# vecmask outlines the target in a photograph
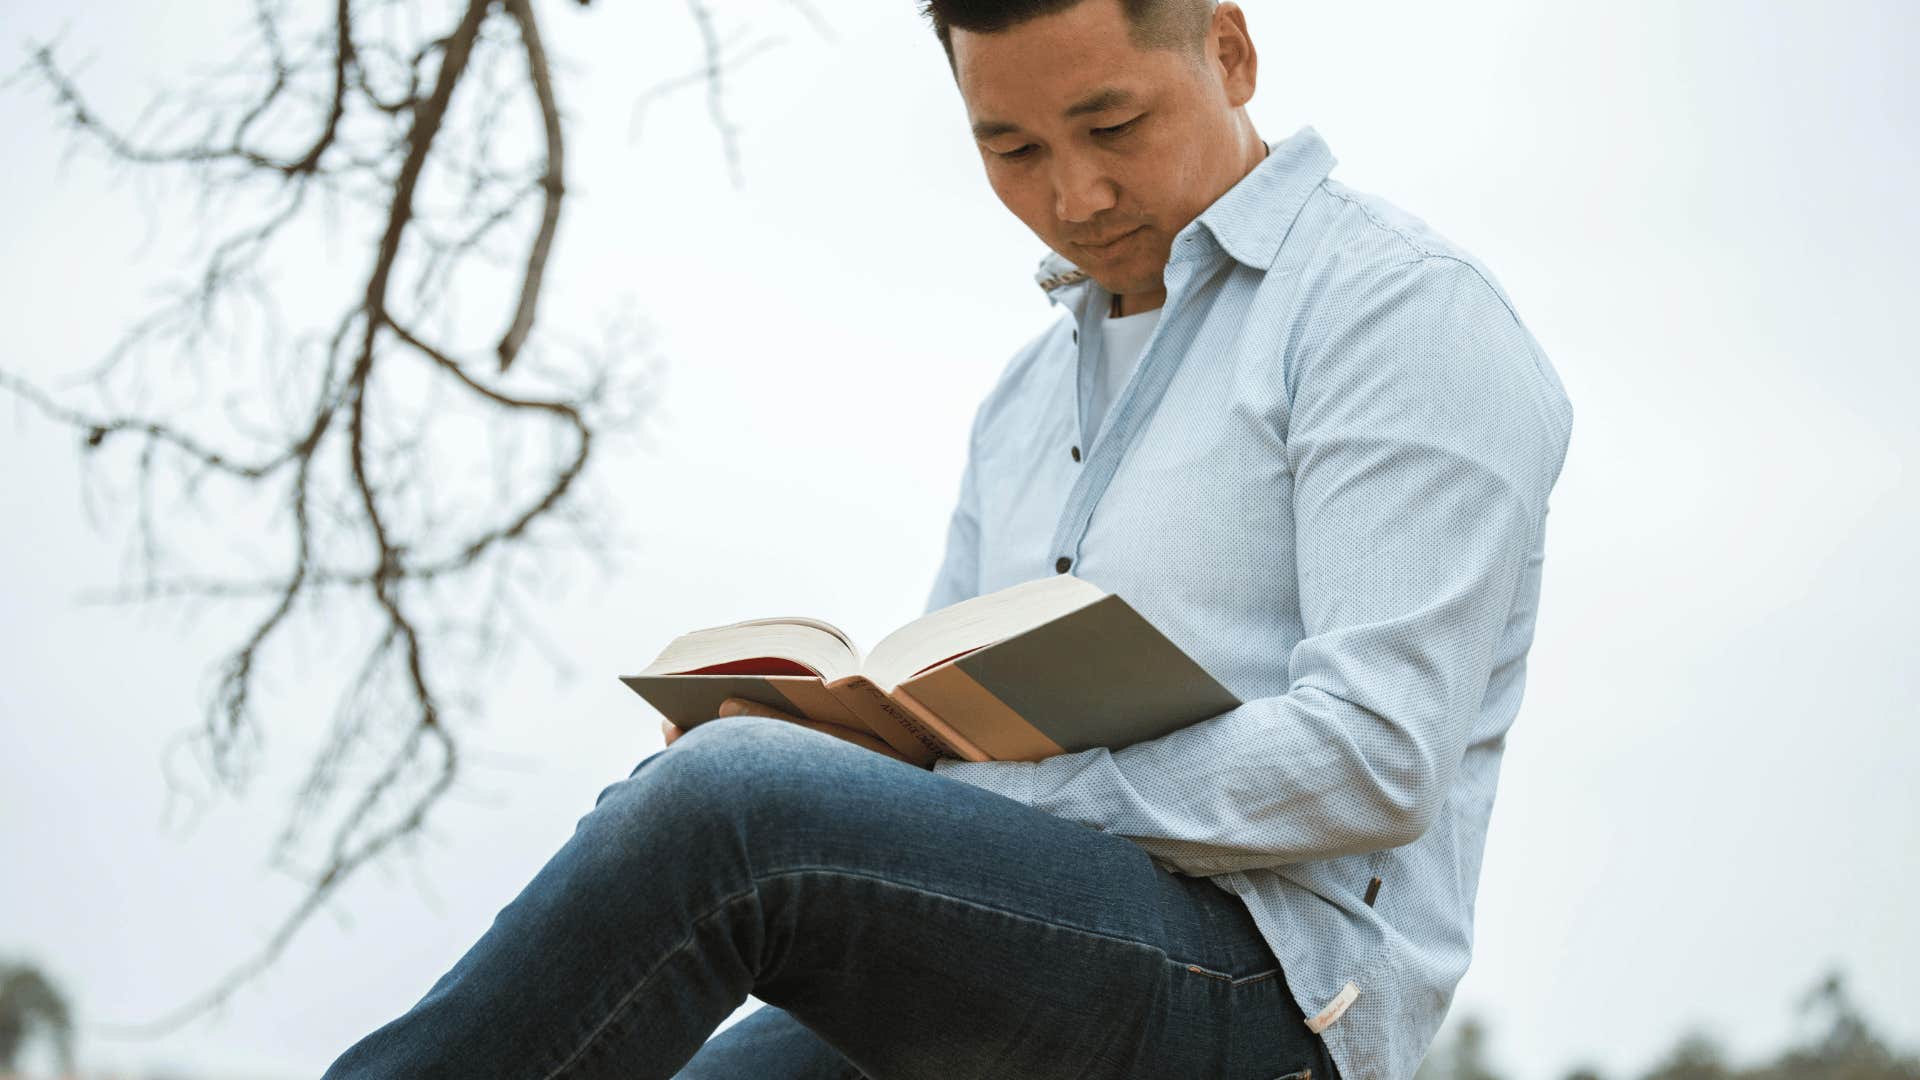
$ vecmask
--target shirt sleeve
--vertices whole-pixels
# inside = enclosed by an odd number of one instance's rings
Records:
[[[1096,748],[1029,762],[938,760],[935,771],[1139,843],[1156,859],[1188,874],[1207,875],[1364,852],[1408,843],[1421,835],[1443,805],[1490,679],[1496,646],[1507,626],[1568,444],[1572,408],[1532,339],[1491,283],[1462,261],[1432,256],[1382,271],[1287,358],[1292,374],[1285,450],[1290,468],[1302,638],[1286,657],[1289,691],[1252,701],[1173,733],[1118,749]]]

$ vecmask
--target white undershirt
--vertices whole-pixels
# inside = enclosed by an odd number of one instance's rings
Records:
[[[1100,347],[1089,406],[1088,431],[1097,435],[1106,412],[1131,375],[1163,308],[1157,307],[1150,310],[1116,318],[1108,315],[1101,320]]]

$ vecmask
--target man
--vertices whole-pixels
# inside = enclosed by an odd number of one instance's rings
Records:
[[[1258,138],[1243,108],[1255,90],[1256,54],[1240,8],[1211,0],[928,0],[994,192],[1050,249],[1037,278],[1064,317],[1017,353],[973,418],[966,469],[929,609],[1048,573],[1074,572],[1124,596],[1247,703],[1159,739],[1026,762],[903,764],[853,733],[738,713],[679,735],[602,794],[571,840],[417,1006],[349,1051],[328,1075],[763,1078],[1408,1078],[1425,1052],[1469,959],[1475,886],[1505,732],[1518,711],[1539,591],[1547,501],[1567,448],[1572,412],[1556,374],[1486,269],[1412,216],[1328,178],[1335,159],[1311,126],[1275,144]],[[751,993],[769,1004],[701,1045]]]

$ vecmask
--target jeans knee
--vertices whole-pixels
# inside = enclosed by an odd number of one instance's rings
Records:
[[[673,813],[692,819],[708,820],[757,811],[801,813],[818,804],[825,773],[831,770],[834,754],[853,748],[826,735],[777,719],[754,716],[733,716],[708,721],[686,732],[670,746],[645,758],[626,780],[617,782],[602,792],[598,803],[634,801],[672,808]]]
[[[765,782],[791,776],[803,763],[835,745],[831,737],[783,720],[758,716],[731,716],[704,722],[675,741],[665,763],[729,789],[764,786]]]
[[[830,861],[871,843],[871,831],[860,824],[875,819],[873,800],[888,798],[874,780],[879,756],[826,734],[769,717],[735,716],[704,722],[640,763],[631,776],[610,786],[583,823],[589,849],[622,864],[695,866],[748,879],[765,868]],[[899,770],[877,769],[884,781]]]

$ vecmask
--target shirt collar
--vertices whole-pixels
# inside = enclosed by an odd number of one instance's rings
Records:
[[[1337,160],[1314,128],[1309,124],[1284,140],[1267,143],[1269,153],[1244,176],[1204,210],[1176,236],[1176,246],[1181,239],[1204,228],[1227,254],[1251,268],[1265,270],[1271,266],[1283,241],[1311,192],[1323,182]],[[1088,274],[1050,248],[1040,260],[1034,279],[1052,303],[1060,303],[1064,287],[1088,280]]]

